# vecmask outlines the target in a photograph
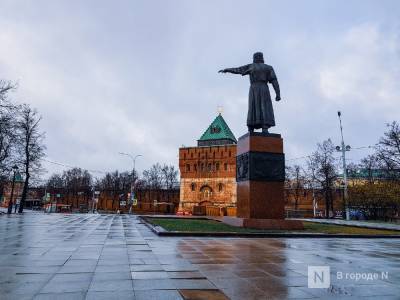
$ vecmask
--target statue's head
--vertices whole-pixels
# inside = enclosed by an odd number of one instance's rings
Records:
[[[261,52],[257,52],[253,54],[253,62],[256,63],[264,63],[263,53]]]

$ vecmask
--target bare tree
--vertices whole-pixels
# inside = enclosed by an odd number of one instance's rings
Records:
[[[290,195],[294,198],[295,202],[295,210],[298,210],[298,204],[300,200],[300,199],[304,193],[304,189],[305,185],[306,177],[302,168],[300,165],[295,165],[287,168],[288,183],[289,195]]]
[[[388,172],[388,176],[389,175],[397,174],[392,171],[400,169],[400,124],[395,121],[387,125],[388,129],[384,134],[384,135],[380,140],[377,146],[376,155],[378,161],[382,168]]]
[[[21,109],[19,118],[17,122],[17,130],[18,150],[20,158],[20,162],[23,167],[23,169],[25,176],[25,180],[18,213],[23,213],[24,206],[27,196],[29,184],[31,176],[36,175],[41,171],[41,160],[45,154],[44,153],[45,147],[43,143],[44,137],[44,133],[40,131],[39,126],[41,119],[36,110],[32,109],[28,104],[24,104]]]
[[[65,187],[65,183],[63,179],[63,176],[59,174],[52,174],[47,181],[46,186],[48,188],[52,189],[56,189]]]
[[[357,171],[362,171],[366,173],[365,175],[365,179],[366,179],[368,183],[372,183],[377,179],[377,170],[381,167],[379,166],[378,157],[375,155],[368,155],[367,157],[363,158],[357,167],[358,167]]]
[[[10,81],[4,80],[0,80],[0,107],[8,107],[10,104],[11,106],[13,105],[8,102],[8,95],[9,93],[17,88],[17,84]]]
[[[13,151],[16,145],[16,128],[15,115],[8,109],[1,109],[0,112],[0,175],[2,175],[9,170],[10,164],[11,164]]]
[[[62,177],[66,191],[70,195],[76,199],[76,207],[79,208],[79,194],[83,194],[86,200],[88,207],[88,202],[91,190],[93,180],[91,174],[86,170],[79,168],[74,168],[64,171]]]
[[[136,173],[135,174],[134,172],[132,177],[132,172],[125,171],[120,173],[119,174],[119,184],[120,184],[119,188],[123,193],[127,193],[130,192],[131,186],[131,184],[135,182],[137,180]]]
[[[164,165],[161,170],[162,174],[162,178],[164,183],[165,188],[169,190],[173,189],[175,183],[177,182],[178,178],[178,172],[175,168],[175,167],[171,165],[169,166],[165,164]]]
[[[9,174],[13,160],[13,155],[15,151],[16,141],[16,117],[18,114],[18,106],[13,104],[9,101],[8,96],[9,92],[15,89],[16,85],[8,81],[0,80],[0,181],[3,182],[2,178],[7,178]]]
[[[308,165],[313,171],[315,175],[315,180],[321,185],[324,196],[325,202],[325,215],[328,219],[331,210],[333,214],[333,192],[334,184],[337,178],[337,168],[335,163],[335,159],[333,155],[335,149],[332,141],[328,139],[317,145],[317,150],[309,158]]]
[[[137,175],[135,171],[131,172],[126,171],[120,173],[117,171],[110,173],[106,173],[104,177],[98,180],[96,184],[96,189],[109,192],[112,196],[112,208],[114,209],[115,202],[121,194],[127,195],[131,191],[131,187],[132,183],[137,183],[138,181]]]
[[[158,189],[162,187],[163,181],[163,174],[161,165],[159,163],[155,163],[150,169],[143,171],[143,178],[145,181],[148,188],[153,189]]]
[[[399,196],[400,188],[400,126],[398,122],[393,122],[387,125],[387,130],[377,144],[375,153],[364,158],[358,166],[360,172],[361,178],[366,180],[367,182],[363,184],[354,184],[349,190],[349,204],[358,210],[362,211],[365,217],[371,219],[386,219],[394,216],[398,216],[400,209],[400,200]]]

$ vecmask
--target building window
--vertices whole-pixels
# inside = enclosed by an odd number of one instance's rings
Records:
[[[212,166],[210,162],[208,165],[208,171],[211,172],[212,170]]]
[[[224,184],[220,183],[218,185],[218,191],[221,192],[223,191],[223,185]]]
[[[229,157],[231,157],[231,151],[229,151]]]
[[[193,158],[193,153],[191,153],[191,158]]]
[[[186,164],[186,172],[190,172],[190,164]]]
[[[228,164],[226,163],[224,163],[224,170],[227,171],[228,169]]]
[[[211,133],[214,134],[221,132],[221,128],[218,126],[213,127],[211,129]]]
[[[218,161],[215,166],[216,166],[216,171],[220,171],[219,170],[220,165]]]
[[[198,172],[197,171],[197,164],[194,164],[194,171]]]
[[[209,201],[211,196],[212,196],[212,189],[208,186],[202,186],[200,189],[200,197],[201,201]]]
[[[193,183],[191,185],[191,190],[194,191],[196,190],[196,185],[197,184]]]

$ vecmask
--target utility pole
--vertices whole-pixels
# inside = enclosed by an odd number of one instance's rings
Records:
[[[343,175],[343,179],[344,201],[345,213],[345,217],[347,221],[350,220],[350,216],[348,204],[348,187],[347,176],[346,155],[346,151],[350,151],[352,149],[351,148],[348,144],[346,147],[344,140],[343,134],[343,130],[341,118],[341,113],[342,112],[338,111],[338,116],[340,125],[341,137],[341,146],[337,146],[336,149],[337,151],[342,153],[342,157]]]
[[[312,178],[311,185],[312,191],[313,207],[313,216],[315,219],[316,215],[316,206],[315,189],[315,171],[313,167],[311,168],[312,170]]]

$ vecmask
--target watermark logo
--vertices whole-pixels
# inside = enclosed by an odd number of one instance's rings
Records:
[[[382,281],[388,280],[389,276],[389,272],[385,271],[383,271],[379,273],[377,272],[367,272],[369,273],[363,272],[349,272],[351,273],[345,272],[337,272],[335,277],[339,280],[345,280],[349,281],[349,280],[358,282],[359,281],[365,281],[384,280]]]
[[[329,288],[330,286],[330,267],[328,266],[308,266],[308,288]]]

